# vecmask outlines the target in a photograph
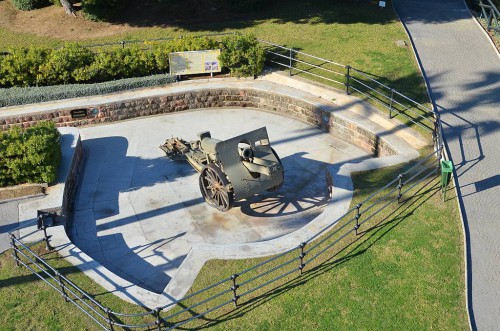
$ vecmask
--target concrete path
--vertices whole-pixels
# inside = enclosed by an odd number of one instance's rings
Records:
[[[471,16],[462,0],[397,0],[394,7],[407,28],[413,40],[436,106],[442,117],[445,138],[456,170],[457,188],[466,237],[468,304],[471,328],[479,330],[500,330],[500,220],[497,209],[500,203],[500,57],[485,34]]]
[[[0,253],[1,253],[10,248],[10,244],[9,233],[16,229],[18,226],[18,200],[13,200],[8,202],[0,202]],[[18,232],[16,231],[13,233],[18,237]]]

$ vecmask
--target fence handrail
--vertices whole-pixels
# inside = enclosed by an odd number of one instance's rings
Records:
[[[438,116],[435,110],[424,105],[372,77],[364,71],[348,65],[344,65],[327,59],[303,52],[268,41],[261,39],[257,39],[260,43],[272,47],[265,48],[266,54],[274,56],[274,58],[266,58],[269,63],[275,64],[289,69],[289,75],[292,75],[292,71],[305,74],[322,79],[326,81],[345,86],[347,95],[351,90],[357,92],[372,100],[383,107],[389,110],[389,117],[392,118],[394,113],[403,117],[410,122],[420,127],[424,130],[433,133],[433,137],[436,143],[441,143],[442,133],[436,131],[441,130],[441,126],[435,124],[438,120]],[[344,76],[346,81],[342,82],[327,76],[326,73],[337,75]],[[338,66],[345,70],[344,72],[339,72],[323,66],[327,64]],[[319,64],[311,63],[306,58],[322,61],[323,63]],[[390,91],[390,95],[383,93],[383,91]],[[404,101],[395,99],[396,97],[404,99]],[[281,54],[276,48],[283,50]],[[367,85],[373,83],[376,87]],[[293,64],[302,64],[300,67]],[[316,69],[316,72],[312,72],[311,69]],[[434,146],[437,150],[440,145]],[[302,58],[296,58],[300,54]],[[404,109],[397,109],[396,106]],[[359,77],[366,81],[361,81]],[[365,89],[370,92],[362,90]]]
[[[479,0],[478,6],[481,8],[481,16],[485,15],[484,16],[485,21],[486,19],[486,30],[488,30],[492,29],[495,31],[500,33],[500,22],[499,24],[500,16],[500,11],[496,6],[491,0],[485,0],[489,3],[484,5],[483,0]],[[492,23],[494,20],[495,24],[493,25]]]

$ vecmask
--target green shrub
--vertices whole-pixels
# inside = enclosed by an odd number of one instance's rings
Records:
[[[253,35],[236,34],[225,37],[222,42],[222,47],[221,54],[219,58],[221,62],[221,66],[229,69],[231,75],[238,77],[250,76],[254,76],[260,73],[264,69],[265,56],[265,52]]]
[[[159,72],[168,72],[169,66],[169,60],[168,55],[172,52],[218,49],[220,47],[219,42],[212,38],[208,37],[183,37],[185,38],[174,39],[169,41],[156,43],[152,44],[151,52],[154,58],[156,70]]]
[[[0,87],[16,87],[52,85],[74,83],[95,83],[112,80],[133,77],[139,77],[159,73],[167,73],[169,68],[168,54],[172,52],[185,51],[191,51],[222,48],[220,60],[222,66],[229,69],[233,76],[249,76],[256,75],[262,71],[264,63],[264,52],[253,35],[232,35],[223,39],[222,45],[214,38],[204,37],[189,37],[125,47],[117,47],[110,50],[95,53],[89,48],[75,44],[69,44],[59,49],[51,50],[36,47],[12,50],[0,60]]]
[[[48,4],[47,0],[12,0],[12,2],[15,8],[19,10],[27,11],[42,7],[43,6]]]
[[[16,87],[5,89],[0,89],[0,107],[12,106],[25,104],[29,104],[63,99],[106,94],[120,91],[146,87],[163,85],[175,82],[176,78],[173,76],[163,75],[148,76],[146,77],[131,78],[94,84],[73,84],[53,86],[33,87]]]
[[[95,21],[103,21],[108,20],[116,15],[123,6],[124,0],[82,0],[81,5],[83,14],[87,19]]]
[[[134,47],[120,48],[116,48],[111,51],[103,52],[96,54],[93,62],[87,66],[79,69],[74,72],[75,81],[99,82],[108,80],[125,78],[137,76],[144,76],[149,74],[155,72],[155,61],[154,54],[147,50],[143,50],[136,46]]]
[[[0,132],[0,186],[15,185],[23,183],[49,183],[54,181],[57,177],[57,171],[61,158],[61,153],[59,143],[60,135],[53,122],[41,122],[25,130],[16,127],[6,132]]]
[[[94,53],[89,48],[74,44],[68,44],[61,48],[52,51],[43,64],[39,66],[39,72],[37,76],[37,81],[39,85],[56,85],[62,83],[68,83],[75,82],[74,72],[81,68],[90,65],[94,60]]]
[[[5,55],[1,61],[0,66],[0,87],[23,86],[32,86],[37,84],[38,68],[47,60],[47,56],[51,51],[44,48],[31,47],[29,48],[25,48],[10,50],[8,55]]]

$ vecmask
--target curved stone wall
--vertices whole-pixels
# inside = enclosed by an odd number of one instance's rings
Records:
[[[196,109],[219,107],[243,108],[248,107],[273,112],[292,117],[340,137],[344,140],[359,147],[375,156],[385,156],[398,154],[395,150],[380,137],[346,118],[339,117],[326,106],[319,106],[294,97],[268,91],[244,89],[220,88],[216,89],[193,90],[185,92],[167,94],[159,96],[132,99],[101,104],[93,107],[69,108],[32,113],[19,116],[0,116],[0,127],[4,130],[15,125],[27,127],[39,121],[48,120],[56,122],[58,126],[76,126],[89,125],[124,120],[139,117]]]

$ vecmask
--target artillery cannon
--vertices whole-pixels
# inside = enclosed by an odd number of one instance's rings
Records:
[[[281,187],[284,179],[284,169],[280,159],[270,144],[266,128],[260,128],[224,141],[212,138],[209,130],[198,134],[198,140],[188,142],[179,138],[170,138],[160,147],[168,157],[174,160],[187,160],[196,171],[200,173],[199,180],[200,191],[206,202],[221,211],[227,211],[232,207],[235,201],[241,200],[264,191],[273,191]]]

